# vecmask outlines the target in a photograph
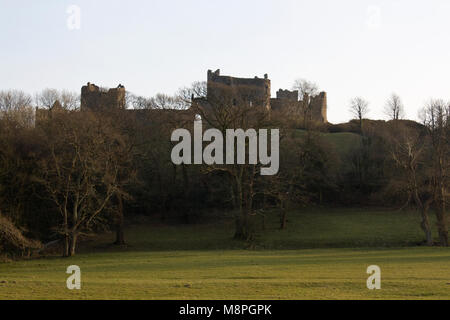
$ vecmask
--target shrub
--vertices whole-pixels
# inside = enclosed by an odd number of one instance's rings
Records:
[[[22,231],[17,228],[9,218],[5,217],[0,214],[0,254],[7,254],[13,256],[30,256],[32,249],[37,249],[41,248],[41,244],[39,241],[31,240],[27,238],[23,235]]]

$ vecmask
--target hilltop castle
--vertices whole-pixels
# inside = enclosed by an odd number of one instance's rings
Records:
[[[221,75],[219,69],[214,72],[208,69],[207,78],[207,96],[193,99],[192,103],[197,103],[210,108],[218,107],[220,105],[225,106],[240,105],[244,104],[254,107],[260,107],[269,111],[280,112],[293,115],[303,115],[307,114],[310,120],[322,124],[327,122],[327,93],[321,92],[318,96],[312,97],[306,95],[299,101],[299,92],[280,89],[277,93],[275,98],[271,98],[271,82],[266,73],[263,78],[256,77],[252,78],[239,78]],[[108,110],[117,110],[126,109],[126,103],[125,99],[126,91],[124,86],[120,85],[116,88],[105,90],[93,84],[89,83],[81,88],[81,111],[91,110],[97,112],[108,112]],[[55,102],[55,106],[48,110],[36,109],[36,120],[47,118],[54,112],[61,109],[59,102]],[[184,116],[188,116],[190,110],[151,110],[153,112],[166,112],[183,113]],[[150,110],[126,110],[139,114]],[[307,108],[308,112],[302,112]]]
[[[97,86],[93,84],[89,83],[81,88],[81,110],[102,111],[106,111],[109,109],[125,109],[126,104],[125,99],[126,90],[125,90],[124,86],[120,85],[116,88],[110,89],[106,91],[101,89]]]
[[[269,111],[282,112],[293,115],[307,115],[311,121],[319,123],[327,123],[327,93],[322,91],[319,95],[312,97],[305,95],[299,101],[299,92],[280,89],[277,93],[275,98],[271,98],[271,82],[266,73],[263,78],[256,77],[252,78],[237,78],[229,76],[222,76],[219,69],[214,72],[208,69],[207,80],[207,97],[196,99],[194,101],[208,107],[213,107],[220,104],[229,105],[244,104],[256,107],[261,107]],[[306,108],[308,112],[304,112]]]

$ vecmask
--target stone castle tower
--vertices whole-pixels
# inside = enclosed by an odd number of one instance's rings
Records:
[[[325,92],[321,92],[320,94],[316,96],[311,98],[310,103],[311,116],[311,120],[323,123],[327,123],[328,122],[327,117],[327,93]]]
[[[327,123],[327,92],[322,92],[313,97],[306,96],[299,100],[299,92],[280,89],[277,93],[275,98],[271,98],[271,82],[266,73],[263,78],[238,78],[220,75],[220,70],[213,72],[208,69],[207,80],[207,94],[206,101],[198,100],[195,102],[212,107],[217,106],[221,104],[226,105],[234,105],[239,103],[243,103],[249,105],[263,107],[268,110],[279,111],[289,115],[300,115],[307,114],[310,120],[319,123]],[[304,113],[306,107],[308,112]]]
[[[221,103],[233,105],[240,103],[245,103],[256,107],[259,106],[264,108],[270,110],[271,83],[267,74],[262,78],[255,77],[253,78],[237,78],[229,76],[222,76],[219,69],[214,72],[208,69],[207,80],[207,101],[213,105]]]
[[[96,111],[105,111],[109,109],[125,109],[125,97],[126,91],[124,87],[120,85],[116,88],[110,89],[106,91],[95,85],[90,83],[86,84],[88,85],[82,87],[81,92],[81,110],[83,111],[87,110]]]

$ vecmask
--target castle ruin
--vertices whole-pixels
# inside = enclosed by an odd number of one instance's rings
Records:
[[[308,116],[308,120],[323,124],[327,122],[327,96],[326,92],[322,92],[318,95],[313,97],[306,95],[299,101],[299,92],[280,89],[277,93],[275,98],[271,98],[271,82],[266,73],[263,78],[256,77],[252,78],[239,78],[221,75],[219,69],[214,72],[208,69],[207,78],[207,97],[193,99],[193,103],[197,103],[208,108],[233,106],[238,105],[245,105],[256,108],[260,107],[268,111],[279,112],[288,115]],[[109,112],[107,110],[125,110],[126,108],[126,103],[125,99],[126,91],[124,86],[120,85],[116,88],[105,90],[93,84],[89,83],[81,88],[81,111]],[[193,117],[190,110],[126,110],[140,115],[144,113],[155,116],[155,112],[172,112],[184,118]],[[40,109],[36,109],[36,120],[42,119],[50,117],[52,112],[61,109],[60,104],[56,102],[54,107],[48,110]]]
[[[321,92],[316,96],[304,95],[302,100],[299,100],[299,92],[279,89],[276,98],[271,98],[271,110],[276,111],[281,111],[289,114],[296,115],[307,116],[309,121],[313,121],[319,123],[327,123],[327,96],[326,92]]]
[[[99,87],[93,84],[89,83],[81,88],[81,110],[101,111],[105,111],[109,109],[125,109],[125,97],[126,91],[124,86],[120,85],[116,88],[106,90]]]
[[[237,78],[229,76],[222,76],[219,69],[214,72],[208,69],[207,80],[207,99],[213,106],[216,104],[226,104],[230,105],[243,104],[254,106],[256,107],[260,106],[267,110],[270,110],[271,82],[268,78],[267,74],[262,78],[255,77],[253,78]]]
[[[256,77],[252,78],[238,78],[221,75],[220,70],[213,72],[208,69],[207,80],[207,93],[206,102],[211,108],[220,104],[229,105],[235,105],[239,103],[256,107],[261,107],[270,111],[281,112],[292,115],[307,116],[308,120],[323,124],[327,122],[327,96],[326,92],[321,92],[317,96],[311,96],[305,95],[302,100],[299,100],[299,92],[280,89],[277,93],[275,98],[271,98],[271,82],[266,73],[263,78]],[[205,105],[205,101],[197,98],[197,102]]]

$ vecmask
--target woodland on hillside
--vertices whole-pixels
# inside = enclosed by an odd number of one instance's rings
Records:
[[[100,113],[79,110],[79,95],[48,89],[33,97],[22,91],[0,91],[0,253],[16,256],[28,255],[56,241],[60,243],[63,256],[75,256],[79,240],[94,234],[114,229],[118,246],[127,242],[124,226],[128,216],[141,215],[156,217],[162,221],[178,224],[198,224],[213,210],[233,212],[235,221],[235,239],[251,241],[257,231],[254,222],[259,215],[272,214],[280,216],[280,229],[287,228],[289,211],[294,208],[319,205],[324,207],[383,206],[400,209],[415,208],[420,216],[425,245],[448,246],[448,217],[450,165],[450,104],[441,100],[431,100],[421,111],[421,123],[403,119],[401,98],[393,94],[384,107],[389,121],[368,120],[369,103],[362,98],[354,98],[349,106],[355,119],[348,123],[319,125],[308,121],[308,109],[296,114],[272,113],[240,103],[217,103],[213,111],[195,110],[207,126],[220,129],[279,128],[281,133],[280,146],[280,170],[276,176],[259,176],[259,165],[173,165],[170,156],[173,145],[169,137],[174,129],[183,127],[191,129],[192,125],[174,117],[171,109],[183,110],[190,106],[192,97],[205,96],[204,84],[196,83],[172,96],[160,94],[150,99],[127,94],[127,107],[135,109],[154,109],[154,112],[131,116],[122,110]],[[34,122],[34,107],[51,108],[58,100],[63,110],[53,113],[50,119]],[[436,244],[431,235],[431,215],[436,217],[439,240]]]

